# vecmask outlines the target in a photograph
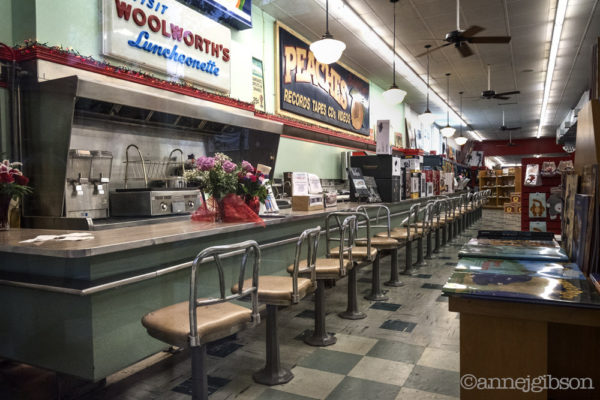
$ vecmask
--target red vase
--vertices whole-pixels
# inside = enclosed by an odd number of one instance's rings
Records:
[[[260,202],[258,197],[256,196],[247,196],[246,199],[246,203],[248,207],[258,215],[260,210]]]

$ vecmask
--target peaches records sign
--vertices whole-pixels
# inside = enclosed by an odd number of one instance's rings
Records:
[[[369,83],[338,63],[324,64],[318,62],[309,48],[309,44],[281,26],[277,25],[277,34],[279,57],[278,79],[279,87],[278,112],[288,112],[359,134],[369,136]]]

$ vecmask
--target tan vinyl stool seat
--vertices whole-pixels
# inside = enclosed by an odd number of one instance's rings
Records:
[[[336,279],[341,277],[340,262],[338,258],[317,258],[315,266],[316,279]],[[301,270],[306,268],[306,260],[302,260],[299,264],[299,269]],[[343,264],[346,270],[350,270],[353,264],[347,261]],[[292,273],[294,268],[293,264],[287,267],[287,272]],[[260,298],[260,292],[259,294],[259,300]]]
[[[260,282],[257,293],[259,302],[267,304],[284,305],[288,305],[292,304],[293,286],[293,278],[289,276],[260,276],[259,281]],[[299,298],[303,298],[314,290],[312,282],[310,279],[302,278],[298,277],[298,290]],[[239,291],[237,283],[231,289],[231,293],[236,293]],[[251,284],[251,279],[244,281],[244,288]]]
[[[455,218],[456,217],[448,216],[447,218],[444,216],[440,216],[440,222],[444,221],[444,222],[448,221],[449,222],[453,221]]]
[[[438,226],[438,225],[437,221],[434,220],[431,225],[432,228],[437,228]],[[420,228],[424,226],[425,224],[422,222],[417,222],[416,224],[418,228]],[[440,225],[441,224],[444,222],[440,221]]]
[[[406,241],[408,236],[408,233],[406,229],[401,229],[397,230],[395,229],[390,232],[390,237],[396,240],[401,241]],[[411,232],[411,240],[420,238],[422,233],[418,233],[416,228],[415,227],[414,232]],[[384,233],[386,236],[388,235]]]
[[[206,306],[201,306],[196,308],[198,336],[202,342],[210,342],[228,336],[245,328],[251,321],[252,310],[248,308],[229,302],[225,302]],[[149,335],[157,339],[179,347],[188,347],[190,331],[189,302],[185,301],[148,313],[143,317],[142,322]]]
[[[385,233],[385,237],[377,236],[372,237],[370,241],[371,245],[379,250],[393,250],[398,248],[398,242],[395,238],[387,237],[387,232],[381,232]],[[356,239],[354,243],[358,246],[365,246],[366,249],[367,239]]]
[[[367,247],[356,246],[352,248],[352,258],[356,260],[374,259],[377,256],[378,250],[374,247],[372,245],[370,254],[367,253]],[[330,249],[330,255],[335,258],[339,256],[339,247]]]

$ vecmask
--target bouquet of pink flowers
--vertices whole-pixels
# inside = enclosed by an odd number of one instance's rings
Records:
[[[10,198],[10,199],[15,198],[19,199],[28,194],[31,193],[31,189],[28,185],[29,179],[18,169],[23,165],[18,162],[11,162],[8,160],[3,160],[0,166],[0,195]]]
[[[214,157],[210,157],[202,156],[196,160],[197,169],[196,171],[198,180],[202,189],[211,194],[213,198],[218,199],[222,198],[230,193],[236,193],[238,180],[237,178],[238,166],[232,162],[230,158],[224,154],[220,153],[216,153]]]

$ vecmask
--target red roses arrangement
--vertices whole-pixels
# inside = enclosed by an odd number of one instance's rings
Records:
[[[0,195],[12,198],[20,198],[27,194],[31,193],[31,188],[27,184],[29,183],[29,179],[25,176],[23,174],[19,168],[23,164],[16,162],[11,162],[8,160],[3,160],[0,166]]]

